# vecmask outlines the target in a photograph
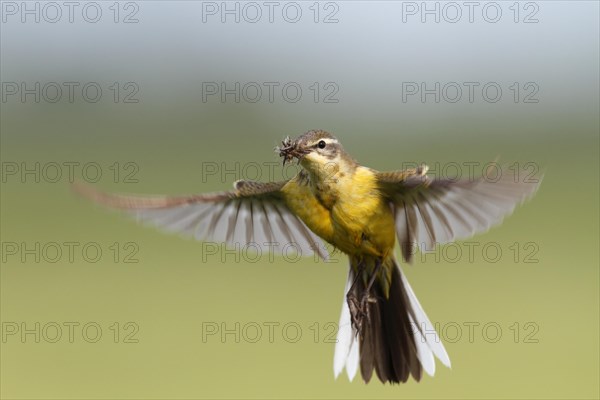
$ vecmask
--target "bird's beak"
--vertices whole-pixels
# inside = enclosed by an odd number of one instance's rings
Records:
[[[302,157],[309,153],[296,141],[291,140],[288,135],[282,142],[282,146],[275,147],[275,151],[279,153],[279,156],[283,158],[283,165],[292,160],[296,158],[300,161]]]

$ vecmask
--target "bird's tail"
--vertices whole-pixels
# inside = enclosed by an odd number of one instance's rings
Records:
[[[434,354],[445,366],[450,367],[450,360],[433,326],[424,312],[409,284],[393,257],[384,261],[383,270],[392,272],[387,275],[390,281],[388,297],[378,279],[373,286],[367,304],[366,316],[363,317],[360,330],[352,323],[353,317],[345,295],[342,307],[334,359],[334,373],[336,378],[345,367],[351,381],[354,377],[360,364],[361,375],[366,382],[370,382],[374,369],[380,381],[396,383],[406,382],[410,375],[419,382],[423,370],[433,377],[435,370]],[[360,300],[365,292],[367,284],[364,279],[357,279],[353,288],[354,296]],[[355,280],[356,266],[351,265],[345,292],[346,296]]]

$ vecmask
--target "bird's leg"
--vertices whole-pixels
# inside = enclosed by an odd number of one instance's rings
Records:
[[[371,296],[371,290],[378,275],[381,269],[382,265],[382,259],[377,258],[375,262],[375,267],[363,294],[360,305],[360,308],[367,317],[369,317],[368,312],[369,308],[367,307],[369,302],[373,303],[377,300]]]
[[[350,311],[352,324],[356,329],[358,333],[362,336],[362,330],[364,318],[369,319],[369,303],[373,303],[377,300],[370,293],[382,265],[382,260],[376,258],[374,270],[360,299],[359,300],[354,291],[355,286],[365,267],[362,260],[359,264],[359,267],[353,283],[347,295],[347,300]]]
[[[347,293],[346,297],[350,312],[352,325],[354,326],[356,330],[360,333],[362,328],[362,318],[366,315],[362,309],[361,310],[360,302],[355,292],[355,289],[358,282],[364,271],[364,260],[361,260],[358,264],[354,279],[352,284]]]

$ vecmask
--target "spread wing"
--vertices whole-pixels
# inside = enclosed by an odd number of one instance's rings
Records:
[[[409,263],[416,249],[427,251],[433,250],[436,243],[445,243],[469,237],[477,233],[483,232],[502,221],[504,217],[510,214],[517,205],[533,195],[541,182],[541,178],[518,182],[514,176],[526,176],[503,170],[495,179],[481,178],[470,180],[431,179],[427,176],[411,175],[405,171],[383,172],[377,173],[380,190],[389,200],[395,216],[396,231],[404,259]]]
[[[75,184],[72,188],[79,194],[101,205],[120,210],[135,217],[138,221],[153,225],[167,231],[177,233],[203,241],[212,241],[226,244],[235,249],[244,249],[288,255],[294,253],[306,256],[317,253],[323,260],[328,258],[327,250],[319,238],[306,227],[288,208],[280,190],[286,182],[274,182],[264,183],[248,181],[236,181],[233,191],[182,196],[140,196],[103,193],[89,185]]]

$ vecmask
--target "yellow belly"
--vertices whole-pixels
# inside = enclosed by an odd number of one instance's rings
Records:
[[[389,207],[374,201],[369,200],[359,204],[336,205],[333,210],[332,217],[334,228],[334,245],[349,255],[368,255],[377,257],[386,258],[393,249],[395,236],[394,223]]]
[[[375,179],[370,169],[359,167],[351,179],[340,179],[335,188],[337,201],[329,208],[323,205],[314,194],[310,186],[293,180],[283,188],[288,206],[312,231],[342,251],[353,256],[370,256],[386,258],[393,250],[395,235],[393,215],[387,203],[383,200],[375,186]]]

